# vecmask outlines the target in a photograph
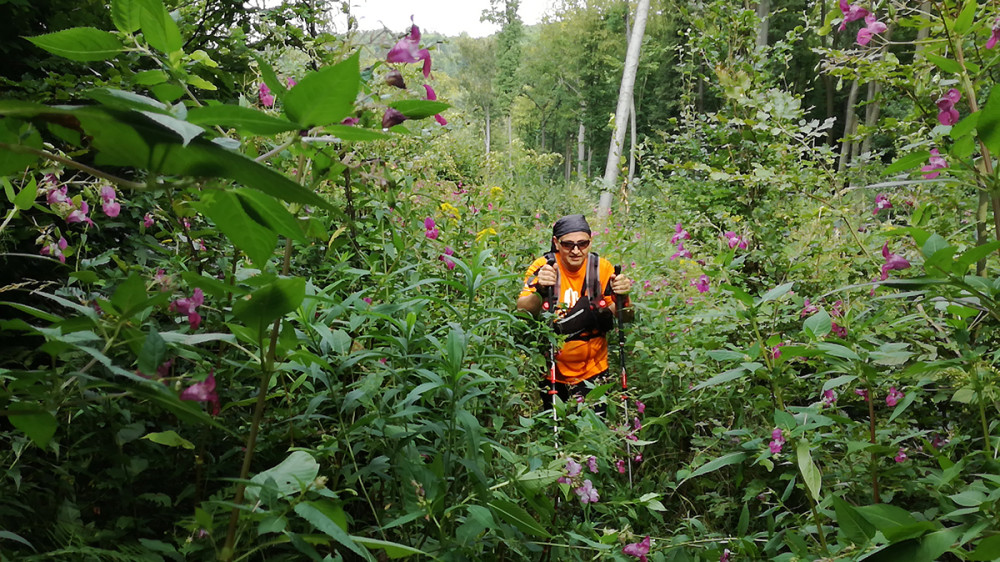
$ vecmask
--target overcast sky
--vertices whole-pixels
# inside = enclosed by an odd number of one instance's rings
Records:
[[[498,26],[487,22],[479,22],[484,9],[488,9],[490,4],[489,0],[351,0],[352,9],[361,30],[373,30],[386,28],[397,33],[403,32],[410,24],[411,15],[422,31],[434,31],[447,35],[460,35],[463,31],[474,37],[487,36],[499,30]],[[521,0],[519,12],[523,22],[529,26],[538,23],[553,0]],[[343,30],[345,20],[342,16],[334,19],[339,30]]]

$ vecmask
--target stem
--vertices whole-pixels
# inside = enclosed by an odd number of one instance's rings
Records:
[[[872,487],[873,491],[873,499],[874,503],[881,503],[879,490],[878,473],[878,460],[874,451],[871,454]],[[873,395],[870,385],[866,385],[866,389],[868,393],[868,400],[870,428],[870,443],[874,445],[876,442],[876,434],[875,417]]]
[[[85,172],[93,176],[107,180],[121,187],[140,191],[148,188],[148,184],[135,182],[107,173],[65,157],[46,151],[22,145],[13,145],[6,143],[0,142],[0,149],[7,150],[17,153],[30,154],[63,164],[65,166]]]
[[[809,496],[810,506],[814,523],[816,525],[818,538],[824,553],[824,555],[829,556],[829,552],[828,548],[819,518],[819,514],[816,508],[816,503],[810,494]]]
[[[983,433],[983,437],[984,441],[983,446],[984,453],[989,456],[991,452],[990,438],[988,421],[986,416],[985,407],[985,397],[983,391],[985,385],[981,377],[983,368],[977,365],[973,367],[975,370],[974,377],[980,420]]]

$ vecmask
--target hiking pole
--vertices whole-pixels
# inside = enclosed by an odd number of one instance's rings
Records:
[[[556,352],[554,344],[550,337],[549,354],[549,376],[550,388],[548,392],[550,400],[553,418],[554,443],[557,450],[558,448],[558,416],[555,401],[555,397],[558,393],[556,389],[556,362],[555,358]],[[539,286],[540,295],[544,288],[543,302],[542,307],[544,311],[550,311],[553,292],[556,290],[554,286]],[[551,258],[547,261],[547,265],[554,267],[556,263],[555,258]],[[556,310],[551,310],[554,314]]]
[[[627,376],[625,358],[625,344],[623,314],[622,302],[616,302],[620,299],[616,298],[615,309],[618,332],[619,358],[621,370],[622,397],[624,409],[625,427],[627,428],[630,423],[628,411],[627,380]],[[630,441],[626,436],[626,445],[628,460],[628,470],[630,489],[633,484],[632,469],[632,458],[630,445]],[[621,273],[621,265],[615,265],[614,269],[615,277]]]

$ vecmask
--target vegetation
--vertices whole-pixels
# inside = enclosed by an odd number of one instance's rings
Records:
[[[612,0],[568,1],[538,27],[522,26],[515,1],[494,2],[486,15],[504,27],[494,38],[432,37],[414,29],[333,34],[326,23],[337,5],[294,2],[250,10],[241,2],[111,0],[108,10],[13,1],[7,25],[30,38],[5,42],[0,105],[0,342],[0,560],[472,560],[992,560],[1000,558],[998,452],[1000,186],[992,154],[1000,151],[1000,90],[994,91],[1000,13],[988,2],[813,3],[653,2],[641,49],[629,135],[610,216],[594,217],[634,6]],[[585,399],[540,412],[537,384],[546,366],[539,350],[558,342],[548,325],[513,313],[523,271],[547,246],[553,220],[576,211],[591,214],[596,249],[636,279],[637,320],[623,329],[626,382],[595,387]]]

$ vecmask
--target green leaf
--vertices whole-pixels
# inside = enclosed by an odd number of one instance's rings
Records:
[[[118,109],[133,110],[141,112],[146,111],[150,111],[162,114],[168,114],[170,108],[165,104],[152,98],[134,92],[110,88],[96,88],[85,93],[86,97],[97,101],[106,106],[113,107]]]
[[[260,496],[260,490],[269,480],[273,481],[279,496],[284,497],[297,494],[306,486],[315,480],[319,472],[319,464],[310,454],[304,451],[294,451],[279,464],[254,476],[249,481],[256,485],[246,487],[246,494],[252,501],[256,501]]]
[[[929,259],[939,251],[949,246],[948,242],[941,236],[935,233],[930,236],[922,246],[921,250],[925,259]]]
[[[278,239],[277,233],[256,221],[247,214],[237,195],[231,191],[216,191],[203,194],[203,203],[194,205],[211,219],[222,233],[226,235],[235,246],[247,254],[257,267],[264,268],[276,250]]]
[[[515,478],[524,488],[530,492],[536,493],[555,482],[564,474],[564,470],[548,469],[539,469],[525,473]]]
[[[374,549],[383,550],[390,559],[403,558],[414,555],[430,556],[426,553],[413,547],[394,542],[371,538],[351,536],[354,541],[370,549]]]
[[[736,367],[738,368],[731,369],[717,375],[693,387],[692,390],[699,390],[734,380],[740,378],[748,373],[744,367]]]
[[[367,141],[380,140],[390,138],[389,135],[373,130],[355,126],[341,125],[329,125],[324,128],[325,131],[345,141]]]
[[[811,338],[818,339],[830,333],[832,329],[832,320],[829,314],[825,309],[821,309],[805,320],[803,324],[803,329]]]
[[[389,106],[397,110],[409,119],[421,119],[441,113],[450,107],[450,105],[439,101],[415,100],[401,100],[389,104]]]
[[[142,33],[149,45],[165,54],[169,54],[182,49],[183,41],[178,26],[160,0],[140,0],[142,4],[140,11],[140,25]]]
[[[724,467],[743,462],[749,456],[744,452],[735,452],[724,455],[709,462],[699,467],[681,481],[681,483],[703,475],[720,469]]]
[[[34,204],[38,191],[37,182],[33,179],[15,196],[13,203],[16,208],[20,210],[26,210],[31,208]]]
[[[298,125],[282,118],[274,116],[252,108],[233,105],[210,105],[189,109],[187,117],[187,122],[205,126],[219,126],[227,128],[233,128],[257,135],[273,135],[284,132],[298,129]]]
[[[261,336],[268,325],[275,320],[295,310],[303,301],[305,294],[305,282],[303,278],[294,277],[278,279],[251,293],[250,298],[238,301],[233,306],[233,314],[250,328],[254,330]]]
[[[981,108],[977,128],[978,136],[993,154],[1000,153],[1000,88],[993,88],[986,104]]]
[[[90,27],[76,27],[52,33],[31,37],[25,37],[29,41],[48,52],[71,60],[83,62],[108,60],[118,55],[122,50],[122,45],[118,38],[109,32]]]
[[[234,191],[238,198],[244,212],[257,223],[285,237],[305,243],[306,239],[299,221],[286,208],[281,202],[270,196],[258,191],[246,189],[240,189]]]
[[[890,423],[907,410],[912,403],[913,403],[919,394],[915,391],[912,390],[906,393],[903,400],[895,407],[888,421]]]
[[[817,503],[821,501],[820,490],[821,492],[822,477],[818,468],[812,460],[810,449],[810,443],[805,439],[800,439],[797,445],[796,453],[798,466],[803,477],[803,480],[812,497]]]
[[[371,562],[375,562],[375,558],[366,550],[357,544],[353,538],[320,509],[315,505],[319,502],[303,502],[295,505],[294,511],[315,527],[332,538],[337,542],[350,550],[362,558]]]
[[[967,115],[954,125],[948,135],[953,139],[957,141],[962,140],[972,141],[970,134],[977,129],[979,117],[981,116],[981,110]],[[947,153],[955,159],[961,159],[965,157],[963,148],[957,148],[954,145]]]
[[[857,510],[838,496],[834,496],[833,501],[836,517],[836,521],[841,532],[848,540],[860,547],[864,547],[875,534],[875,527],[857,512]]]
[[[303,128],[329,125],[338,123],[352,113],[360,84],[359,51],[346,60],[335,65],[326,67],[305,77],[282,97],[286,115]]]
[[[927,162],[930,156],[930,151],[918,151],[909,154],[898,159],[883,170],[882,175],[891,175],[912,169]]]
[[[37,445],[44,449],[48,444],[55,433],[57,426],[57,419],[49,412],[40,410],[36,411],[18,410],[12,407],[8,415],[9,420],[14,427],[23,432]]]
[[[1000,241],[995,240],[972,248],[959,256],[956,260],[957,267],[955,272],[957,275],[964,276],[970,266],[1000,249]]]
[[[972,26],[978,6],[976,0],[967,0],[962,11],[959,15],[955,22],[953,30],[959,36],[964,35]]]
[[[962,70],[961,65],[956,61],[929,53],[925,55],[927,59],[938,67],[938,68],[947,73],[960,74]]]
[[[888,504],[876,504],[873,505],[857,507],[857,511],[877,529],[885,534],[895,528],[906,527],[919,523],[911,514],[900,507]]]
[[[140,278],[138,274],[133,273],[116,288],[110,299],[111,304],[125,317],[130,316],[133,308],[148,300],[144,281]]]
[[[503,500],[495,500],[487,505],[504,520],[513,525],[526,534],[543,538],[547,538],[551,536],[549,532],[540,524],[526,511],[515,503]]]
[[[183,438],[173,430],[169,430],[164,432],[156,432],[150,433],[142,437],[155,443],[171,447],[180,447],[185,449],[192,450],[195,448],[194,444]]]
[[[823,351],[827,355],[852,360],[860,360],[860,356],[852,350],[842,345],[829,342],[821,342],[817,344],[817,348]]]
[[[22,146],[37,149],[42,149],[42,140],[39,131],[32,125],[13,118],[0,119],[0,143],[8,144],[13,147]],[[40,158],[36,154],[22,153],[9,150],[0,149],[0,176],[24,173],[25,168],[33,164]],[[17,101],[12,105],[18,105]]]
[[[166,73],[161,70],[155,69],[153,70],[148,70],[137,73],[133,78],[134,83],[138,85],[152,86],[153,85],[161,84],[167,81],[168,77]]]
[[[980,541],[974,550],[966,556],[966,559],[972,561],[991,561],[1000,558],[1000,535],[992,535]]]
[[[143,3],[139,0],[112,0],[111,5],[111,14],[112,20],[117,29],[124,33],[133,33],[140,28],[140,15]]]
[[[166,354],[167,348],[166,343],[154,326],[152,327],[144,342],[138,358],[137,367],[141,373],[151,376],[156,373],[158,368],[162,363]]]
[[[745,359],[745,353],[731,350],[707,350],[707,355],[713,359],[718,361],[741,360]]]
[[[790,282],[778,286],[771,289],[761,297],[760,304],[761,304],[775,300],[783,296],[789,292],[794,285],[794,282]]]

